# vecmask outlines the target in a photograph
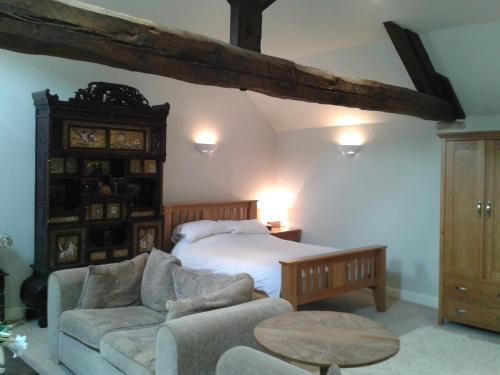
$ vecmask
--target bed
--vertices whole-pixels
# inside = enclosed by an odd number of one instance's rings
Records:
[[[300,305],[329,298],[341,294],[365,288],[372,288],[377,311],[386,311],[386,246],[378,245],[352,249],[338,249],[292,242],[279,239],[270,235],[257,234],[243,235],[221,234],[205,238],[189,245],[180,241],[175,247],[171,241],[173,230],[177,225],[198,220],[245,220],[257,218],[257,200],[209,203],[167,204],[163,207],[164,219],[164,249],[178,256],[187,267],[227,273],[249,272],[254,278],[257,290],[271,297],[280,297],[289,301],[296,310]]]

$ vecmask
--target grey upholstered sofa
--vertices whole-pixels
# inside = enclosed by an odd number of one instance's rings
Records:
[[[183,375],[214,374],[218,359],[226,350],[239,345],[257,347],[253,334],[253,329],[259,322],[272,316],[292,311],[292,307],[288,302],[278,299],[262,299],[216,310],[190,315],[165,322],[165,315],[141,306],[135,306],[95,310],[75,309],[82,289],[86,272],[86,268],[55,271],[49,278],[48,318],[49,351],[53,359],[60,362],[77,375],[153,375]]]
[[[247,347],[235,347],[223,354],[217,365],[216,375],[307,375],[311,375],[311,373],[293,365],[271,356]],[[327,375],[341,375],[340,369],[336,365],[332,365],[328,370]]]

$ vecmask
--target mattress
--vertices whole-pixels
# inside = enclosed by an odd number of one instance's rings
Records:
[[[276,298],[280,296],[281,286],[281,266],[279,261],[290,260],[303,257],[319,255],[340,251],[337,249],[283,240],[268,234],[229,234],[225,233],[207,237],[192,243],[182,240],[175,245],[172,253],[179,258],[185,267],[217,273],[233,275],[245,272],[251,275],[255,282],[255,289],[265,292],[269,297]]]

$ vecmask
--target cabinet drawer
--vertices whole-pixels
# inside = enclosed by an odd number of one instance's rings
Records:
[[[500,308],[492,307],[453,299],[449,298],[445,298],[444,305],[444,317],[449,320],[472,325],[493,330],[500,332]]]
[[[463,299],[481,302],[495,305],[500,307],[500,285],[465,280],[455,277],[446,276],[446,279],[444,285],[445,295],[451,296],[455,298]]]

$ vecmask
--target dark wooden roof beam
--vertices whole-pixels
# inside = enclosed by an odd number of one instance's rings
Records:
[[[236,46],[258,52],[261,51],[262,25],[262,21],[263,11],[277,0],[227,0],[231,6],[230,21],[230,43]]]
[[[449,79],[436,71],[419,35],[409,29],[405,29],[390,20],[389,22],[383,23],[398,53],[416,88],[419,92],[435,96],[446,101],[452,106],[456,119],[465,119],[465,114],[458,99]]]
[[[200,35],[156,25],[152,22],[132,17],[80,2],[61,0],[0,0],[0,47],[23,53],[53,56],[96,63],[119,68],[167,77],[191,83],[229,88],[246,88],[252,91],[275,97],[316,103],[342,106],[401,114],[437,121],[454,121],[454,111],[448,102],[437,97],[405,88],[372,81],[343,78],[326,71],[297,64],[292,61],[263,54],[237,47]]]

